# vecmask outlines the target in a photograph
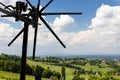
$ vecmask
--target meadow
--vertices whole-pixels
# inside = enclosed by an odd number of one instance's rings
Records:
[[[26,60],[28,61],[26,62],[32,66],[35,65],[33,66],[38,65],[39,65],[45,68],[49,67],[52,71],[56,71],[61,73],[61,66],[55,66],[48,64],[50,63],[42,62],[35,62],[30,60]],[[73,73],[74,69],[70,68],[66,68],[66,78],[67,80],[71,80],[73,76]]]
[[[0,80],[20,80],[20,74],[16,73],[9,72],[1,71],[0,72]],[[27,75],[26,76],[26,80],[35,80],[35,76]],[[43,80],[47,80],[49,79],[43,78],[41,79]]]
[[[101,77],[112,76],[113,78],[117,78],[114,80],[119,80],[120,78],[119,76],[115,76],[115,74],[118,72],[114,72],[118,69],[117,68],[119,69],[118,73],[120,70],[119,61],[115,62],[113,61],[97,60],[99,59],[95,60],[89,60],[82,58],[67,58],[69,59],[64,59],[65,68],[66,76],[66,80],[72,80],[75,75],[74,72],[77,70],[81,71],[82,70],[84,71],[80,72],[80,75],[78,75],[86,80],[90,79],[91,76],[99,78]],[[61,63],[63,63],[63,59],[54,57],[49,57],[45,58],[39,58],[33,61],[33,60],[29,58],[27,59],[27,63],[30,67],[34,68],[33,67],[37,66],[37,65],[42,67],[46,69],[49,67],[50,70],[54,72],[54,71],[56,72],[60,72],[58,73],[62,74],[61,71],[62,67]],[[19,80],[20,76],[20,73],[16,73],[4,71],[0,69],[0,80]],[[15,55],[14,59],[9,57],[13,57],[14,56],[10,56],[3,54],[1,58],[1,55],[0,58],[2,61],[6,61],[6,59],[8,63],[8,59],[11,59],[12,61],[16,60],[20,61],[20,57],[16,57]],[[26,80],[35,80],[35,78],[34,74],[30,75],[26,75]],[[42,80],[50,80],[47,78],[42,78]],[[100,79],[101,80],[107,80],[105,79]],[[56,62],[57,64],[57,65],[55,64]],[[96,80],[100,80],[98,79],[96,79]]]
[[[45,68],[49,67],[52,71],[57,71],[61,73],[61,66],[55,66],[48,64],[50,63],[40,62],[36,62],[29,60],[27,60],[27,63],[31,66],[39,65]],[[0,80],[19,80],[20,76],[20,74],[16,73],[1,71],[0,72]],[[105,73],[110,70],[113,70],[113,68],[105,67],[107,68],[100,68],[97,66],[92,66],[88,64],[85,65],[87,66],[76,65],[79,66],[85,69],[86,70],[91,70],[92,69],[94,71],[100,71],[104,73]],[[74,76],[73,73],[75,69],[69,68],[66,67],[66,80],[72,80],[73,76]],[[35,76],[27,75],[26,76],[26,80],[35,80]],[[86,75],[83,74],[79,76],[86,78],[86,80],[90,79],[89,78],[89,75],[86,74]],[[42,78],[42,80],[48,80],[50,79]]]

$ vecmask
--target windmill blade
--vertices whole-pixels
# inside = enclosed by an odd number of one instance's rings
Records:
[[[39,11],[41,12],[47,8],[50,4],[50,2],[51,4],[53,0],[51,0]]]
[[[36,47],[37,36],[38,26],[37,27],[36,25],[34,34],[34,38],[33,51],[33,61],[35,59],[35,55]]]
[[[32,4],[27,0],[25,1],[29,4],[32,9],[34,8]]]
[[[10,17],[18,17],[21,21],[28,22],[28,23],[34,22],[30,19],[26,17],[24,17],[24,15],[19,14],[16,13],[9,8],[6,8],[9,9],[10,11],[7,10],[4,10],[4,9],[0,8],[0,12],[1,12],[8,15],[8,16],[10,16]],[[4,7],[7,7],[3,3],[0,2],[1,5],[3,5]],[[4,17],[4,15],[0,17]],[[10,11],[11,11],[11,12]],[[5,17],[6,17],[6,16]]]
[[[12,11],[9,7],[0,2],[1,5],[5,7],[5,9],[9,9],[7,10]]]
[[[38,0],[37,10],[39,11],[40,4],[40,0]]]
[[[46,21],[40,16],[39,18],[41,19],[41,20],[46,26],[54,36],[60,43],[65,49],[66,47],[60,39],[56,34],[50,27]]]
[[[7,6],[5,5],[4,4],[0,2],[1,5],[5,7]]]
[[[8,45],[9,46],[19,37],[24,30],[24,27],[14,38]],[[42,25],[38,23],[37,23],[37,25]]]
[[[28,18],[25,17],[21,15],[18,15],[14,12],[10,12],[1,8],[0,7],[0,11],[3,13],[8,15],[9,16],[16,17],[17,16],[23,21],[27,21]],[[1,15],[1,17],[2,17],[2,16]],[[3,15],[3,17],[4,17],[4,16]]]
[[[5,14],[14,16],[15,15],[11,13],[13,12],[10,12],[1,8],[0,7],[0,12],[4,13]]]
[[[8,14],[7,15],[0,16],[3,17],[5,16],[6,18],[7,16],[8,15],[8,16],[12,17],[16,17],[17,16],[20,20],[28,23],[34,25],[36,23],[34,22],[30,19],[26,17],[23,17],[25,16],[21,14],[17,14],[14,12],[10,12],[1,8],[0,7],[0,12],[5,13],[3,14]],[[38,24],[40,25],[39,22]]]
[[[78,12],[62,12],[56,13],[58,12],[54,12],[52,13],[41,13],[41,15],[82,15],[82,13]]]
[[[8,45],[9,46],[19,37],[24,30],[24,27],[14,38]]]
[[[13,15],[1,15],[1,17],[13,17]],[[21,14],[21,16],[28,16],[28,14]]]
[[[1,15],[1,17],[12,17],[12,15]]]

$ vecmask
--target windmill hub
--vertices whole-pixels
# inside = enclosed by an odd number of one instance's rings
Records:
[[[16,12],[20,14],[21,14],[22,10],[23,11],[25,12],[27,9],[27,4],[25,2],[17,1],[16,4]]]

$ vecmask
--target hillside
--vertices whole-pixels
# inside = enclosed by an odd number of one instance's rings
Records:
[[[58,77],[62,75],[62,72],[61,72],[63,65],[65,68],[65,72],[66,80],[71,80],[77,75],[79,75],[80,79],[83,80],[106,80],[110,78],[112,78],[114,80],[120,80],[120,77],[116,75],[116,74],[120,72],[120,68],[119,63],[118,61],[114,61],[108,60],[109,61],[102,59],[96,59],[78,58],[65,58],[53,57],[50,56],[42,58],[39,57],[35,58],[34,62],[31,57],[28,57],[27,62],[27,75],[30,75],[25,79],[30,80],[34,80],[35,76],[33,76],[37,73],[38,74],[42,74],[43,76],[42,80],[47,80],[50,78],[46,77],[45,71],[49,71],[48,70],[51,72],[51,76],[54,76],[54,79],[60,78]],[[0,57],[0,80],[10,79],[13,80],[19,80],[19,75],[20,69],[19,71],[20,63],[20,57],[18,56],[13,55],[1,54]],[[15,66],[16,64],[17,66],[17,67]],[[57,74],[57,75],[54,74],[58,73]],[[42,69],[42,73],[41,71]],[[4,75],[5,74],[7,75]]]

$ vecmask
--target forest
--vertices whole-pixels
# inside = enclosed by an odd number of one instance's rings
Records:
[[[64,58],[49,56],[45,56],[47,57],[36,57],[35,60],[32,60],[32,57],[28,57],[27,60],[26,70],[26,74],[32,77],[32,79],[27,78],[29,79],[26,80],[35,80],[35,75],[38,75],[42,77],[42,80],[50,80],[48,79],[55,80],[120,80],[120,62],[116,60],[111,60],[95,59],[79,58],[80,57],[72,58]],[[19,80],[19,77],[13,78],[12,77],[2,76],[1,72],[2,73],[6,72],[14,74],[20,74],[21,61],[21,57],[20,56],[4,54],[5,53],[1,53],[0,56],[0,80]]]

